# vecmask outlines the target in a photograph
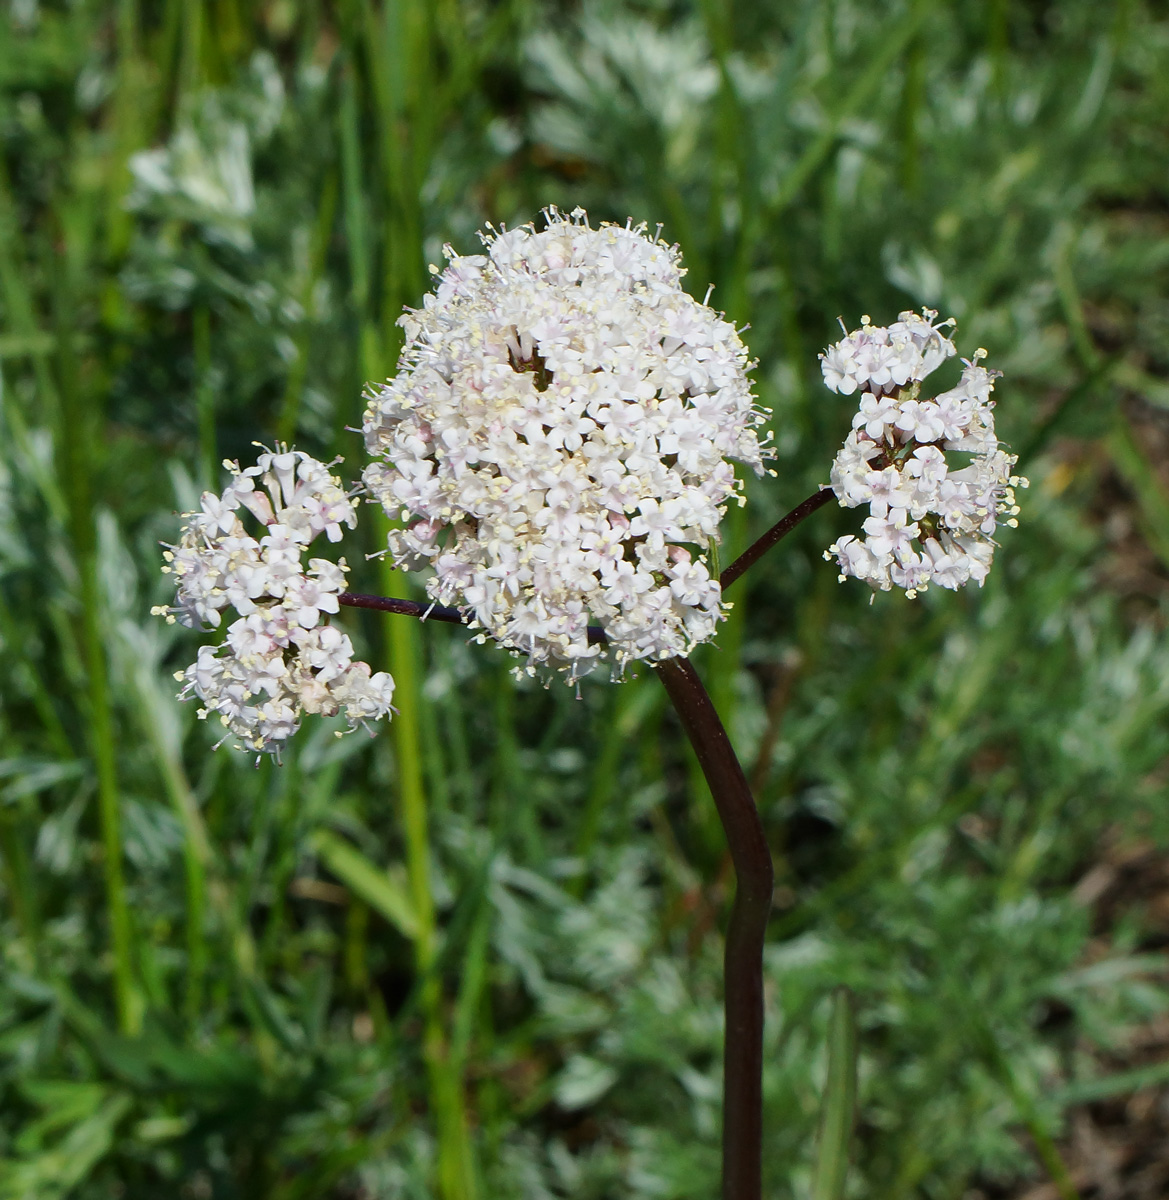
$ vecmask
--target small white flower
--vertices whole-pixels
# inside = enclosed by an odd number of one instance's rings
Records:
[[[866,544],[877,559],[883,560],[894,554],[903,554],[912,549],[912,543],[919,531],[917,524],[907,524],[907,515],[904,510],[891,510],[886,516],[871,516],[864,521],[863,528],[867,536]]]
[[[853,418],[853,429],[862,429],[868,438],[878,441],[884,437],[887,431],[897,420],[898,410],[895,400],[891,397],[885,397],[866,393],[862,398],[859,411]]]
[[[736,459],[763,473],[763,450],[756,432],[763,419],[750,393],[748,355],[733,324],[683,291],[678,249],[647,236],[644,225],[590,227],[580,209],[569,217],[549,208],[543,231],[530,226],[484,236],[487,254],[462,258],[449,251],[434,294],[402,319],[408,337],[395,379],[369,389],[364,431],[373,462],[364,475],[367,488],[404,527],[389,535],[394,564],[407,569],[433,568],[426,589],[436,602],[458,605],[474,627],[528,658],[528,671],[553,666],[574,680],[606,657],[615,664],[683,655],[712,637],[725,609],[706,557],[727,503],[742,491],[728,459]],[[590,624],[603,627],[609,644],[588,640]]]
[[[853,394],[858,388],[858,377],[861,373],[856,356],[856,345],[852,340],[846,338],[831,347],[821,356],[822,372],[826,385],[832,390],[847,395]]]
[[[227,608],[239,614],[220,646],[201,646],[196,663],[177,676],[184,683],[181,696],[195,695],[204,703],[200,716],[215,714],[241,747],[274,754],[297,729],[302,712],[332,715],[344,711],[352,726],[389,713],[393,682],[352,659],[353,646],[342,632],[322,622],[326,615],[337,613],[346,582],[346,562],[310,558],[307,574],[300,559],[304,550],[320,533],[335,542],[342,526],[355,527],[356,507],[326,465],[297,450],[261,453],[256,465],[243,470],[231,462],[232,480],[220,496],[204,493],[200,512],[186,515],[179,545],[167,550],[165,570],[176,576],[176,607],[156,611],[183,624],[217,628]],[[265,526],[259,539],[248,534],[238,514],[245,510]]]
[[[873,327],[865,317],[862,329],[848,335],[821,356],[825,382],[845,395],[866,387],[851,431],[833,465],[830,485],[843,507],[869,506],[870,516],[862,523],[866,538],[841,537],[825,555],[838,561],[842,579],[852,575],[883,591],[900,586],[912,597],[932,583],[950,589],[985,580],[994,553],[993,535],[1001,524],[1012,524],[1018,511],[1013,489],[1028,482],[1011,475],[1016,458],[1000,448],[994,430],[992,390],[997,373],[980,366],[983,350],[966,363],[959,385],[933,399],[919,399],[920,381],[955,351],[952,342],[938,331],[953,321],[934,324],[937,314],[925,309],[922,318],[906,312],[889,328]]]
[[[864,477],[871,513],[878,518],[886,518],[891,510],[908,511],[913,501],[913,494],[908,481],[903,479],[902,474],[895,468],[890,466],[878,471],[868,471]]]
[[[932,581],[941,587],[954,590],[964,585],[970,579],[971,567],[969,559],[955,544],[952,538],[946,537],[949,550],[937,539],[930,538],[923,542],[923,550],[929,557],[932,569]]]
[[[392,698],[394,690],[394,681],[388,673],[382,672],[372,673],[368,664],[355,660],[332,687],[333,696],[342,707],[351,727],[388,716],[392,711]]]
[[[899,405],[896,419],[893,423],[904,441],[913,441],[919,444],[928,444],[943,437],[945,423],[941,420],[939,406],[931,401],[921,402],[914,400],[907,400]]]
[[[914,598],[918,592],[924,590],[935,577],[935,564],[931,556],[924,552],[919,554],[910,546],[895,555],[890,566],[890,579],[893,584],[904,589],[910,598]]]
[[[878,578],[883,572],[886,579],[888,574],[888,556],[876,556],[867,542],[861,541],[851,535],[847,535],[837,540],[825,553],[824,557],[828,559],[834,556],[837,558],[841,572],[839,578],[842,583],[848,575],[869,579]]]

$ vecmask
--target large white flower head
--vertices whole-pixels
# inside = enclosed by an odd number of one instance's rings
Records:
[[[309,559],[306,569],[301,556],[322,532],[331,543],[341,539],[341,526],[356,526],[355,504],[326,466],[303,452],[282,448],[261,453],[256,465],[242,471],[237,463],[225,462],[233,478],[222,494],[204,492],[200,511],[185,515],[179,544],[166,550],[164,571],[176,577],[176,605],[153,610],[190,627],[219,628],[225,609],[238,614],[220,646],[201,646],[196,663],[175,675],[184,685],[180,696],[196,695],[203,703],[201,718],[214,712],[241,748],[274,754],[297,729],[302,713],[345,714],[352,728],[390,712],[394,680],[353,658],[351,639],[327,622],[326,614],[337,614],[347,574],[346,560]],[[248,512],[260,526],[253,537],[240,518]]]
[[[999,373],[982,367],[983,349],[967,361],[958,386],[931,399],[920,399],[921,381],[956,350],[941,330],[954,320],[935,324],[937,313],[924,308],[922,317],[906,311],[890,327],[873,327],[865,316],[862,329],[850,333],[820,356],[825,383],[843,394],[862,392],[852,431],[834,462],[830,484],[843,507],[870,506],[863,537],[842,536],[824,555],[838,560],[841,580],[854,575],[880,590],[902,587],[911,598],[932,583],[953,590],[972,580],[983,585],[996,547],[993,536],[999,524],[1017,525],[1014,489],[1028,482],[1011,473],[1017,458],[1001,449],[994,430],[992,390]]]
[[[683,291],[679,250],[647,235],[645,225],[590,227],[581,209],[569,217],[549,208],[545,227],[484,233],[485,255],[449,257],[432,296],[402,318],[407,340],[395,379],[369,389],[363,432],[373,461],[364,474],[367,488],[404,527],[390,534],[389,551],[400,568],[434,570],[426,585],[431,599],[461,608],[473,627],[529,659],[525,671],[552,666],[574,680],[608,655],[619,672],[630,660],[680,656],[712,637],[726,607],[707,557],[727,502],[742,493],[729,458],[764,472],[758,427],[764,419],[750,391],[748,354],[733,324]],[[588,635],[590,624],[603,628],[606,641]]]

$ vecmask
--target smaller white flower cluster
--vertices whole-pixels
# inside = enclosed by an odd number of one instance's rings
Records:
[[[356,507],[328,467],[303,452],[281,448],[261,454],[256,465],[241,471],[237,463],[225,462],[233,477],[222,495],[204,492],[199,512],[185,514],[180,543],[166,550],[164,572],[174,574],[178,599],[174,608],[158,607],[153,612],[188,626],[218,628],[227,607],[239,614],[220,646],[201,646],[196,663],[175,675],[184,686],[179,696],[195,695],[204,703],[200,718],[215,712],[242,749],[274,753],[296,732],[302,713],[331,716],[343,712],[352,727],[391,712],[393,678],[353,659],[353,644],[342,631],[323,622],[323,615],[339,612],[338,596],[345,590],[346,564],[315,557],[302,564],[302,553],[321,532],[333,543],[341,539],[341,526],[355,527]],[[240,518],[241,510],[251,513],[265,529],[260,537],[251,537]]]
[[[863,537],[843,536],[824,553],[839,562],[841,581],[851,575],[882,591],[901,586],[911,598],[932,583],[953,590],[973,580],[982,586],[992,562],[998,525],[1017,525],[1014,488],[1028,483],[1011,473],[1017,458],[1001,449],[994,430],[992,390],[998,373],[979,365],[986,352],[979,349],[965,367],[958,386],[931,399],[919,399],[921,380],[957,351],[941,330],[953,320],[934,324],[937,314],[925,308],[921,317],[906,311],[890,327],[874,327],[865,316],[862,328],[847,335],[820,356],[826,386],[844,394],[863,393],[852,431],[834,462],[830,484],[843,507],[870,506]],[[967,456],[958,466],[952,461],[959,454]]]

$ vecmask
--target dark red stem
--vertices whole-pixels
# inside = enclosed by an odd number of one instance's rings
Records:
[[[725,941],[725,1017],[722,1200],[760,1200],[762,1147],[763,950],[774,885],[773,865],[764,830],[746,778],[713,703],[689,660],[672,658],[655,665],[696,754],[712,794],[725,831],[736,876],[736,889]]]
[[[451,623],[466,624],[463,616],[458,609],[402,599],[365,594],[343,593],[338,596],[338,601],[342,605],[412,616],[422,619]]]
[[[829,488],[824,488],[815,493],[782,518],[725,569],[720,576],[720,585],[724,591],[761,557],[806,518],[833,499],[835,493]]]

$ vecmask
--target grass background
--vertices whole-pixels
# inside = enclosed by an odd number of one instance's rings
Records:
[[[281,769],[223,749],[172,693],[197,639],[146,615],[167,594],[157,549],[228,457],[281,437],[359,472],[361,384],[393,370],[401,306],[418,303],[445,240],[472,253],[483,221],[524,222],[550,202],[603,219],[645,219],[683,246],[691,288],[748,325],[760,398],[773,412],[778,478],[749,482],[749,506],[726,521],[725,559],[823,481],[853,406],[821,387],[815,354],[847,322],[927,304],[959,317],[959,345],[1004,370],[998,421],[1033,483],[986,588],[907,601],[840,584],[819,553],[856,515],[824,509],[740,584],[732,620],[698,661],[752,777],[777,864],[778,890],[768,953],[765,1176],[771,1197],[809,1196],[832,987],[854,988],[860,1019],[860,1114],[848,1194],[857,1197],[1158,1197],[1166,1193],[1169,869],[1165,866],[1169,567],[1169,14],[1162,3],[1018,0],[538,2],[534,0],[116,0],[8,0],[0,21],[0,1198],[708,1198],[717,1191],[721,945],[730,873],[713,807],[653,678],[548,691],[512,682],[507,658],[451,629],[347,612],[368,658],[395,671],[401,715],[374,740],[307,723]],[[414,585],[370,563],[352,583],[402,596]]]

